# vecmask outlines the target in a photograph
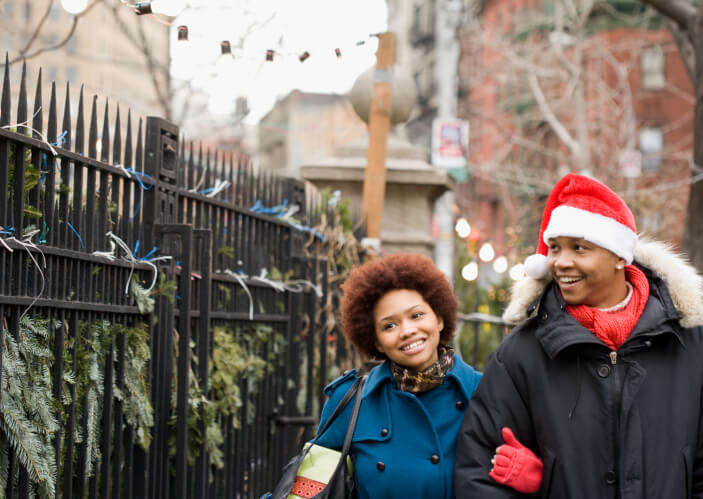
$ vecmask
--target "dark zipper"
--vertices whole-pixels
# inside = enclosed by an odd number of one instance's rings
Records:
[[[615,473],[615,482],[613,485],[615,488],[615,493],[614,497],[619,497],[619,470],[620,466],[619,455],[620,416],[621,404],[621,394],[622,388],[617,363],[618,355],[617,351],[611,351],[609,355],[612,368],[615,387],[615,398],[614,402],[615,414],[613,425],[614,466],[613,472]]]
[[[612,368],[615,387],[615,399],[614,403],[615,409],[615,415],[613,427],[614,459],[614,471],[616,475],[615,490],[615,498],[620,497],[619,490],[619,482],[618,477],[620,469],[619,453],[620,418],[622,395],[622,389],[618,366],[618,351],[612,351],[608,354]],[[637,351],[649,348],[652,343],[651,338],[645,341],[639,342],[631,347],[625,349],[628,355]],[[620,358],[624,357],[621,352]]]

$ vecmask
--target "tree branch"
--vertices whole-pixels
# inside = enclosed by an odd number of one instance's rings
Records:
[[[21,60],[27,60],[35,57],[43,53],[59,49],[66,45],[70,39],[71,39],[75,32],[79,19],[88,13],[94,7],[100,3],[102,3],[102,0],[97,0],[89,6],[82,12],[74,16],[71,27],[65,37],[57,43],[53,45],[43,47],[33,52],[28,54],[20,52],[20,55],[9,61],[10,65]],[[44,21],[43,19],[38,26],[33,36],[35,39]],[[28,50],[31,44],[29,44],[22,50],[24,51]]]
[[[696,7],[687,1],[683,0],[640,0],[641,2],[651,6],[664,15],[679,24],[682,28],[687,29],[692,21],[696,14]]]

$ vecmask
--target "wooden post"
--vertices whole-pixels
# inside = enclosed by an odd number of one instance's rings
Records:
[[[395,33],[386,32],[379,35],[379,40],[373,85],[373,92],[369,115],[369,143],[362,195],[362,220],[366,227],[368,238],[380,240],[386,181],[386,166],[387,140],[391,124],[390,120],[392,101],[392,69],[395,59]]]

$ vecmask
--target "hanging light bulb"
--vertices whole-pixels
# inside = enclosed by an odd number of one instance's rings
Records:
[[[467,281],[474,281],[478,276],[478,266],[476,262],[470,262],[462,268],[461,274],[463,278]]]
[[[496,273],[502,274],[503,273],[507,270],[508,266],[508,262],[506,257],[505,256],[501,256],[497,258],[496,258],[493,264],[493,269],[494,269]]]
[[[479,251],[479,257],[482,261],[487,262],[491,261],[495,256],[495,252],[493,247],[490,242],[485,242],[481,247]]]
[[[61,0],[61,4],[64,9],[69,13],[75,15],[82,13],[86,8],[88,4],[88,0]]]
[[[456,221],[455,230],[460,238],[464,238],[468,237],[471,231],[471,227],[467,220],[463,217]]]
[[[525,276],[525,272],[524,265],[520,263],[519,263],[515,265],[510,269],[509,274],[511,278],[512,279],[516,281],[520,280]]]

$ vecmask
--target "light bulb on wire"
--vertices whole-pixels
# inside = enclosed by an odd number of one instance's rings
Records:
[[[61,4],[64,9],[70,14],[77,15],[81,13],[86,9],[88,4],[88,0],[61,0]]]
[[[467,281],[475,281],[478,276],[478,267],[477,263],[472,261],[463,267],[461,273],[462,277]]]
[[[495,256],[495,251],[493,247],[490,242],[485,242],[481,247],[479,251],[479,257],[482,261],[487,262],[491,261]]]
[[[519,263],[515,265],[510,269],[509,274],[512,279],[516,281],[520,280],[525,276],[525,272],[524,265],[520,263]]]
[[[506,257],[505,256],[501,256],[497,258],[496,258],[494,262],[493,263],[493,269],[494,269],[496,273],[502,274],[503,273],[507,270],[508,266],[508,262]]]
[[[460,238],[464,238],[468,237],[471,231],[471,227],[467,220],[462,217],[457,221],[455,226],[455,230]]]

